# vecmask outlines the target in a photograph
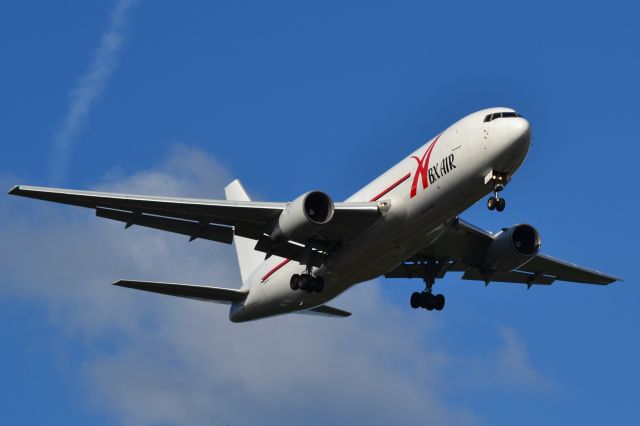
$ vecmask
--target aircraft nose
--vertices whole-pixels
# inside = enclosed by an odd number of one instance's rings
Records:
[[[504,170],[511,170],[515,171],[524,160],[530,147],[530,125],[528,121],[521,117],[508,118],[504,120],[504,137],[505,144],[502,158],[506,163],[502,166]]]
[[[524,145],[524,146],[528,147],[530,142],[530,125],[528,121],[521,117],[509,119],[508,124],[507,132],[512,143],[512,144],[520,146]]]
[[[524,160],[530,147],[530,125],[528,121],[521,117],[508,116],[496,121],[495,130],[495,138],[492,138],[495,143],[497,158],[497,163],[493,166],[495,170],[499,170],[507,172],[515,172],[520,165]]]

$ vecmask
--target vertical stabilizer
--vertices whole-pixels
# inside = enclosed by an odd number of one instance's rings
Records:
[[[234,243],[237,254],[243,285],[246,285],[248,278],[255,269],[263,262],[265,257],[264,253],[254,250],[256,241],[244,237],[234,236]],[[239,180],[236,179],[225,187],[225,193],[227,200],[238,201],[251,201],[248,195]]]

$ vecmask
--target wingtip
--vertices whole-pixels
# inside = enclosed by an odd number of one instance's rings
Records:
[[[608,279],[604,281],[601,282],[601,284],[607,285],[614,284],[618,282],[624,282],[624,281],[621,277],[615,276],[608,276]]]
[[[20,185],[15,185],[9,190],[8,194],[13,195],[19,195],[20,191],[21,190]]]
[[[606,284],[612,284],[618,282],[624,282],[623,278],[619,276],[614,275],[602,274],[605,275],[608,279],[607,281],[606,279]]]

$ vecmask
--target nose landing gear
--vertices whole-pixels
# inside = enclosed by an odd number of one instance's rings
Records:
[[[493,196],[489,198],[487,202],[487,206],[489,210],[497,210],[498,212],[502,212],[505,209],[506,203],[505,199],[499,197],[499,193],[504,190],[506,183],[506,176],[503,174],[494,172],[493,179],[495,183],[494,187]]]

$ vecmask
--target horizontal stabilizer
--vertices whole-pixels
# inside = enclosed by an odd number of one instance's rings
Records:
[[[248,290],[244,290],[197,285],[144,281],[120,280],[112,284],[119,286],[168,295],[187,298],[204,301],[226,304],[239,303],[245,300],[248,294]]]
[[[295,312],[302,314],[322,316],[335,317],[349,317],[352,313],[342,310],[326,305],[322,305],[305,311],[301,311]]]

